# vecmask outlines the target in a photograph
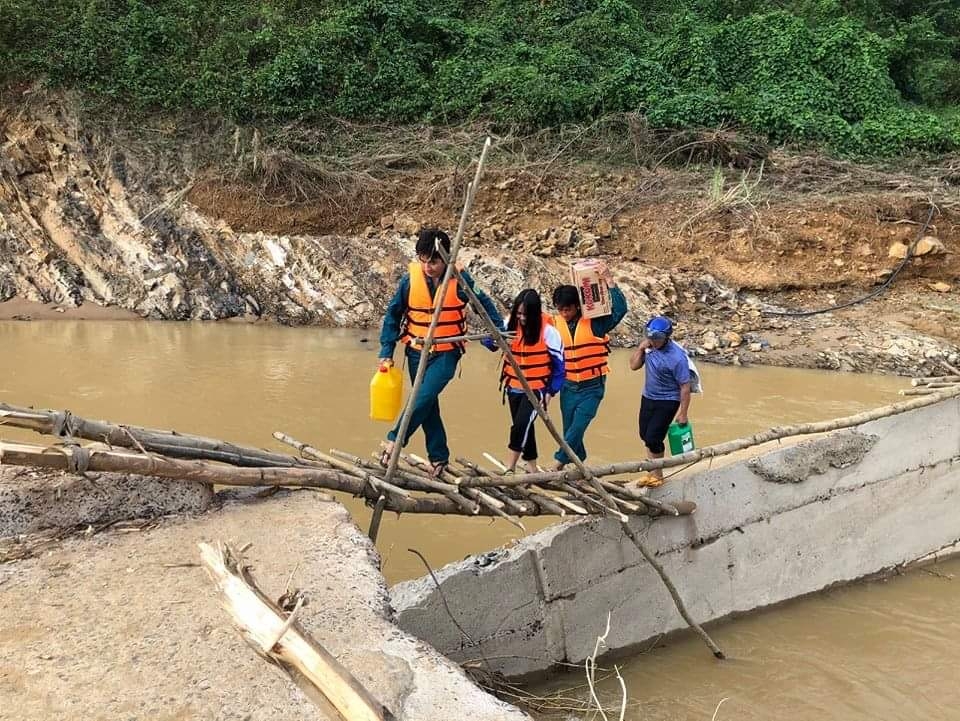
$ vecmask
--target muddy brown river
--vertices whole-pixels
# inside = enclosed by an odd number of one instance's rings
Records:
[[[0,323],[0,400],[14,404],[67,409],[84,416],[200,434],[285,451],[270,435],[277,429],[322,449],[336,448],[365,456],[374,450],[388,427],[368,419],[368,383],[376,365],[377,332],[285,328],[259,325],[60,321]],[[891,579],[834,590],[717,626],[712,632],[733,660],[717,664],[697,640],[678,637],[622,665],[631,701],[626,719],[710,720],[719,702],[716,719],[923,719],[960,717],[960,687],[955,684],[960,624],[955,615],[960,561]],[[699,446],[728,440],[776,425],[827,419],[898,401],[905,379],[770,368],[735,368],[701,365],[705,394],[694,397],[690,413]],[[416,548],[436,567],[516,539],[519,531],[501,520],[386,515],[378,543],[389,583],[424,574],[420,561],[406,549]],[[453,453],[482,461],[482,451],[504,455],[509,417],[497,391],[497,357],[476,344],[465,357],[461,373],[440,399]],[[628,371],[628,351],[615,351],[605,400],[586,440],[593,462],[642,458],[635,425],[643,374]],[[349,497],[345,502],[363,529],[368,524],[370,510]],[[577,674],[537,688],[539,695],[582,682]],[[610,704],[616,706],[617,687],[607,680],[600,690]],[[545,461],[554,447],[540,428],[541,459]],[[36,440],[38,436],[7,430],[5,436]],[[528,530],[536,530],[550,521],[527,519]],[[423,455],[422,437],[416,436],[410,450]],[[569,712],[544,717],[568,718]]]

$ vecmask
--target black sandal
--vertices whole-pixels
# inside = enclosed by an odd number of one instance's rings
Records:
[[[431,475],[435,478],[440,478],[448,466],[448,462],[432,462],[432,468]]]

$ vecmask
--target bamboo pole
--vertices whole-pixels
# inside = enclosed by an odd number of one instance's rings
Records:
[[[395,718],[391,711],[373,697],[339,661],[296,623],[295,618],[299,605],[285,620],[280,609],[258,588],[241,559],[227,547],[216,549],[208,543],[199,543],[201,561],[222,597],[226,608],[243,636],[261,655],[285,668],[295,670],[334,707],[346,721],[391,721]]]
[[[461,342],[476,341],[491,338],[491,334],[488,332],[484,332],[480,333],[475,333],[443,338],[443,343],[454,343]],[[513,337],[513,334],[505,334],[509,337]],[[418,339],[422,342],[426,339]]]
[[[919,386],[923,385],[944,383],[949,384],[960,383],[960,375],[945,375],[947,376],[919,377],[911,379],[911,386]]]
[[[421,351],[420,361],[412,386],[408,402],[398,426],[397,437],[393,447],[385,478],[390,481],[395,473],[399,460],[399,456],[405,440],[416,398],[422,383],[447,289],[455,271],[454,265],[448,260],[443,279],[435,295],[433,315]],[[479,159],[473,182],[468,185],[464,204],[457,231],[451,245],[450,256],[455,263],[469,216],[491,144],[489,136],[485,142]]]
[[[927,397],[918,398],[832,420],[771,428],[753,435],[698,449],[668,458],[626,462],[589,467],[589,471],[595,476],[619,475],[692,464],[701,460],[718,457],[776,440],[797,436],[816,434],[858,426],[875,420],[929,406],[947,399],[960,396],[960,384],[954,384],[954,388],[941,389]],[[574,480],[582,477],[582,472],[577,469],[499,478],[495,480],[495,485],[525,485],[556,481]],[[460,479],[460,485],[470,487],[482,487],[490,484],[491,479],[480,477],[466,477]]]
[[[0,403],[0,424],[32,430],[40,434],[79,438],[106,443],[111,446],[151,451],[175,458],[220,461],[243,467],[293,467],[304,466],[317,467],[315,463],[299,458],[234,444],[217,439],[135,426],[86,419],[69,412],[26,408]]]
[[[370,503],[375,503],[381,495],[365,481],[349,473],[336,469],[306,468],[237,468],[207,462],[166,458],[161,456],[133,453],[127,450],[110,450],[98,447],[46,446],[5,441],[0,441],[0,464],[24,466],[69,471],[90,471],[132,473],[177,481],[190,481],[216,485],[284,487],[311,488],[345,492],[363,498]],[[477,511],[468,512],[447,498],[419,497],[389,497],[384,510],[399,513],[477,515]],[[529,508],[527,515],[545,515],[541,508]],[[481,508],[478,515],[496,516],[492,509]]]

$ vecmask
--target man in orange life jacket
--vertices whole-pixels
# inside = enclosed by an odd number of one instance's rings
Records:
[[[606,264],[602,262],[598,270],[609,287],[612,306],[612,314],[591,319],[582,318],[579,290],[573,285],[561,285],[553,292],[553,303],[557,310],[554,323],[560,333],[564,347],[566,371],[565,381],[560,392],[560,403],[565,441],[582,461],[587,458],[587,453],[584,444],[584,433],[597,413],[605,391],[605,377],[608,373],[609,338],[608,333],[619,324],[627,312],[627,302]],[[559,448],[554,456],[557,471],[572,460]]]
[[[397,342],[404,342],[409,376],[414,380],[421,358],[422,339],[427,335],[433,312],[435,294],[447,269],[437,246],[447,254],[450,250],[450,239],[446,233],[435,228],[424,228],[419,231],[416,247],[417,259],[410,263],[386,311],[380,335],[380,363],[391,363]],[[424,433],[428,457],[437,476],[449,460],[446,431],[440,414],[439,395],[455,374],[459,360],[464,351],[462,343],[443,343],[442,338],[463,335],[466,331],[465,313],[468,300],[455,275],[448,286],[420,390],[415,401],[406,435],[401,445],[406,446],[413,433],[422,426]],[[472,277],[461,269],[460,278],[472,288],[495,324],[502,328],[502,318],[492,299],[475,287]],[[399,422],[389,433],[380,459],[384,465],[388,461],[397,437]]]

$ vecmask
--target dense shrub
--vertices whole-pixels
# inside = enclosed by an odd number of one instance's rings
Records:
[[[239,121],[337,116],[355,119],[447,123],[475,117],[530,128],[588,121],[612,112],[642,110],[652,126],[683,128],[738,124],[778,141],[821,142],[843,153],[884,155],[913,150],[939,151],[960,146],[954,110],[960,102],[960,11],[953,0],[559,0],[273,0],[0,0],[0,71],[9,79],[44,77],[51,85],[81,88],[143,108],[192,109],[223,113]]]

